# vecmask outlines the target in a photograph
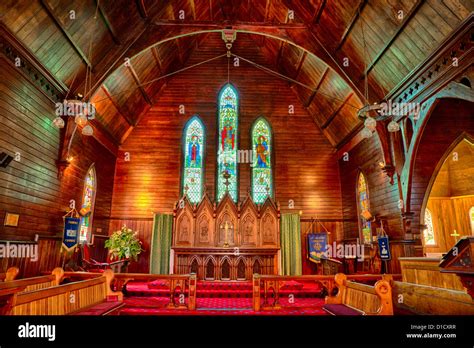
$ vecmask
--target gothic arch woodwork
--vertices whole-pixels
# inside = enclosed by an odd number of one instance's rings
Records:
[[[246,258],[240,257],[236,259],[236,279],[238,280],[242,280],[249,279],[253,272],[249,272],[248,262],[246,262]]]
[[[261,246],[269,247],[267,246],[275,247],[279,247],[279,235],[280,237],[279,228],[279,216],[278,211],[275,207],[273,202],[271,199],[267,199],[262,208],[260,213],[261,217],[260,222]]]
[[[225,256],[220,260],[219,269],[220,276],[219,279],[223,280],[227,280],[234,279],[232,269],[233,271],[234,267],[232,267],[231,259],[229,257]]]
[[[219,205],[217,209],[216,232],[216,241],[215,245],[221,247],[232,247],[238,245],[238,213],[236,204],[232,200],[230,196],[226,194]]]
[[[269,199],[261,206],[257,206],[249,196],[243,203],[235,204],[228,196],[224,197],[218,206],[205,194],[200,204],[193,206],[184,199],[181,204],[177,204],[174,213],[175,223],[173,239],[174,261],[174,272],[178,274],[187,274],[196,270],[198,279],[238,280],[247,279],[252,279],[254,266],[262,274],[278,274],[279,226],[279,207],[273,200]],[[262,229],[266,231],[266,235],[259,234]],[[256,257],[258,265],[253,265]]]
[[[213,217],[213,206],[212,204],[206,195],[198,207],[197,211],[196,228],[194,245],[199,246],[211,246],[215,243],[214,239],[215,235],[215,225]]]
[[[204,264],[204,279],[207,280],[212,280],[216,279],[216,262],[213,256],[209,256],[206,260]]]

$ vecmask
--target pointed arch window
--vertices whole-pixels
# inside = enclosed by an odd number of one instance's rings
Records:
[[[238,191],[237,176],[238,172],[237,161],[238,135],[238,98],[236,90],[228,83],[222,89],[219,95],[218,102],[218,139],[217,164],[217,187],[216,194],[218,203],[223,198],[226,192],[228,192],[233,201],[237,203],[238,197]]]
[[[474,235],[474,206],[472,206],[469,211],[469,216],[471,228],[471,234]]]
[[[253,156],[252,173],[252,197],[254,202],[258,204],[264,203],[268,197],[273,197],[272,161],[272,149],[273,145],[272,140],[272,134],[270,126],[266,120],[261,117],[256,120],[251,130],[251,136]]]
[[[370,244],[372,241],[371,219],[369,195],[367,182],[365,177],[363,173],[361,172],[358,179],[357,186],[357,199],[358,203],[359,223],[363,244]]]
[[[433,217],[431,212],[429,209],[425,209],[424,219],[426,228],[425,229],[423,233],[424,242],[425,246],[431,246],[436,245],[434,229],[433,221]]]
[[[82,203],[80,212],[81,218],[80,227],[79,242],[86,242],[90,239],[90,235],[92,230],[92,222],[95,200],[97,184],[95,168],[93,164],[89,169],[86,175],[84,185]]]
[[[184,129],[184,143],[183,141],[184,149],[183,173],[182,186],[182,196],[186,195],[191,203],[196,204],[201,201],[203,192],[203,179],[205,140],[205,132],[203,124],[197,115],[194,115],[188,122]]]

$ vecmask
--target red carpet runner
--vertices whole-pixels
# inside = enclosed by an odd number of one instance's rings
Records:
[[[197,285],[196,311],[178,310],[165,308],[169,301],[169,291],[165,284],[157,283],[152,284],[139,282],[128,283],[126,288],[125,307],[121,309],[119,315],[323,315],[327,314],[321,308],[324,303],[321,285],[314,283],[307,283],[287,282],[280,291],[280,303],[282,307],[280,310],[269,310],[254,312],[252,308],[252,282],[220,282],[200,281]]]

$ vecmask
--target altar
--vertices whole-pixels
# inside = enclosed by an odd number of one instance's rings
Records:
[[[250,197],[241,202],[235,203],[227,193],[218,205],[212,201],[206,193],[200,203],[194,206],[185,197],[176,204],[174,211],[173,238],[172,242],[173,260],[173,269],[175,274],[195,273],[200,280],[251,280],[253,273],[273,275],[278,274],[279,266],[278,258],[280,247],[280,210],[278,204],[269,198],[263,205],[256,205]]]

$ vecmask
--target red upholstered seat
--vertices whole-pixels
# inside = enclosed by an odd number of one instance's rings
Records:
[[[324,310],[330,314],[335,315],[357,316],[364,315],[364,313],[360,311],[347,306],[343,304],[327,304],[323,306],[323,310]]]
[[[283,290],[299,290],[303,289],[304,286],[305,285],[296,281],[286,281],[284,285],[280,288]]]
[[[166,282],[161,280],[158,280],[150,282],[147,285],[149,289],[169,289],[169,284]]]

